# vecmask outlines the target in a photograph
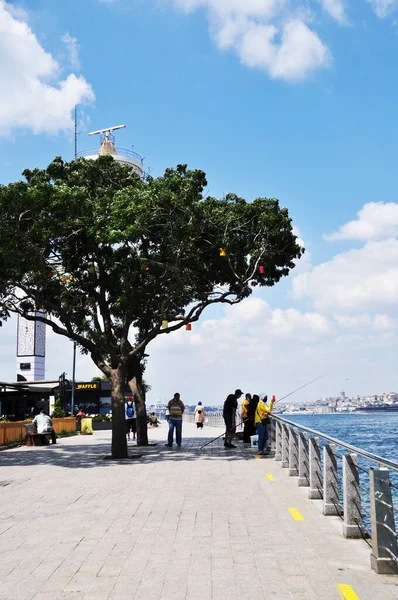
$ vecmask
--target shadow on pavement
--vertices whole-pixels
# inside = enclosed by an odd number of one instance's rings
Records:
[[[62,446],[62,442],[48,446],[5,450],[0,453],[0,467],[11,467],[41,465],[51,465],[71,469],[79,469],[105,467],[115,465],[148,464],[161,461],[185,461],[208,460],[221,460],[232,461],[249,460],[255,458],[255,452],[238,441],[235,449],[228,450],[224,448],[222,440],[217,441],[202,450],[199,447],[213,438],[207,438],[199,439],[186,437],[183,441],[182,447],[167,448],[162,440],[155,445],[151,445],[146,447],[128,446],[130,459],[120,460],[109,460],[111,452],[111,446],[109,442],[90,444],[75,443]],[[261,457],[262,460],[267,460],[271,455]]]

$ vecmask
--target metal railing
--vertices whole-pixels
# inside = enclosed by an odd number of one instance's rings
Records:
[[[204,427],[221,427],[225,428],[225,423],[223,417],[222,412],[211,412],[206,414],[204,425]],[[241,414],[237,411],[236,417],[237,429],[236,427],[238,433],[242,431],[243,429]],[[183,419],[185,422],[194,423],[195,421],[193,413],[188,413],[184,412]]]
[[[116,155],[123,157],[124,156],[129,158],[133,160],[142,165],[144,160],[142,156],[135,152],[135,151],[119,147],[115,147]],[[83,157],[94,155],[98,155],[100,150],[101,149],[97,147],[95,148],[91,147],[93,148],[88,148],[81,151],[77,153],[77,157]]]
[[[359,448],[305,426],[298,424],[276,415],[271,415],[269,442],[269,450],[274,453],[274,460],[279,461],[290,477],[294,477],[300,487],[307,487],[309,498],[321,502],[323,514],[341,517],[343,535],[348,538],[363,538],[371,548],[371,567],[377,572],[383,574],[398,574],[398,550],[393,493],[398,497],[398,486],[390,481],[390,470],[398,476],[398,463]],[[215,427],[224,426],[221,413],[212,413],[208,423]],[[366,461],[364,466],[359,463],[359,459]]]
[[[293,422],[273,414],[271,418],[271,449],[275,451],[275,460],[280,461],[282,468],[286,468],[290,476],[296,477],[299,486],[309,488],[309,498],[322,502],[322,514],[339,516],[343,523],[343,535],[348,538],[363,538],[371,547],[371,566],[378,573],[398,574],[398,551],[392,488],[398,488],[390,482],[390,470],[398,474],[398,463],[359,448],[305,426]],[[374,465],[364,469],[359,463],[359,459],[364,459]],[[343,454],[338,454],[337,448],[343,449]]]

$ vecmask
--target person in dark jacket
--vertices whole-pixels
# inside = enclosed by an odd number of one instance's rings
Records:
[[[235,448],[232,442],[236,429],[236,413],[238,405],[238,399],[242,396],[243,392],[239,389],[236,389],[234,394],[229,394],[226,399],[224,403],[223,410],[223,416],[226,427],[225,440],[224,444],[225,448]]]

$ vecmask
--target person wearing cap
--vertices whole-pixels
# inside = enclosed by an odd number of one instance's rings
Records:
[[[224,444],[225,448],[233,448],[237,447],[232,444],[232,440],[236,430],[236,411],[238,407],[238,399],[244,394],[240,389],[236,389],[234,394],[229,394],[226,399],[224,403],[223,410],[223,417],[226,425],[225,442]]]
[[[268,438],[268,425],[270,421],[269,416],[272,410],[275,399],[274,395],[269,405],[267,403],[267,396],[264,396],[264,398],[258,402],[255,414],[255,420],[254,420],[258,437],[258,454],[262,455],[266,452],[264,451]]]

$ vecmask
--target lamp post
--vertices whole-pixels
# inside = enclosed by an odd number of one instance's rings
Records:
[[[76,360],[76,343],[74,340],[73,345],[73,359],[72,376],[72,380],[71,401],[71,411],[72,417],[74,413],[75,395],[75,380]]]

